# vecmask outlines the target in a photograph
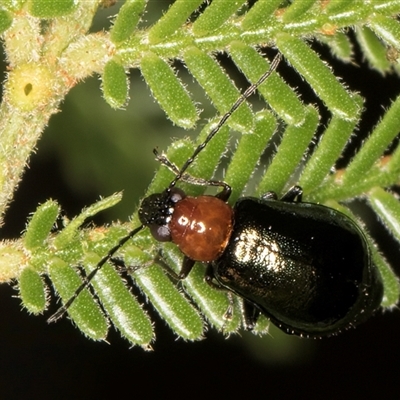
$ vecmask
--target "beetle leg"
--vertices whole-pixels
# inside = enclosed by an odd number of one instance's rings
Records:
[[[231,194],[232,190],[230,186],[224,182],[220,182],[221,185],[218,185],[223,187],[222,191],[216,194],[215,197],[216,197],[226,202],[229,198]]]
[[[184,256],[181,269],[178,275],[178,279],[181,280],[186,278],[191,271],[195,263],[195,261],[191,259],[186,256]]]
[[[124,261],[121,258],[113,257],[108,261],[111,263],[115,266],[119,273],[130,273],[134,272],[139,268],[141,267],[137,266],[127,266]]]
[[[231,321],[233,317],[234,307],[234,300],[232,292],[228,291],[227,290],[227,295],[229,303],[229,305],[227,309],[224,314],[223,318],[227,321]]]
[[[161,266],[164,271],[174,279],[179,281],[180,279],[179,275],[170,267],[161,255],[162,254],[158,254],[155,259],[154,261],[160,266]]]
[[[177,273],[169,266],[160,253],[155,257],[155,262],[162,267],[164,271],[174,279],[179,281],[185,279],[191,271],[195,263],[195,261],[185,256],[184,257],[180,271]]]
[[[271,191],[264,193],[261,197],[261,199],[266,200],[277,200],[277,196],[275,192]]]
[[[260,315],[260,310],[257,308],[251,303],[243,299],[242,306],[242,313],[244,328],[247,330],[252,331],[255,327],[258,319]]]
[[[225,202],[229,199],[230,196],[232,191],[231,186],[226,183],[227,182],[216,180],[208,180],[200,178],[196,178],[191,176],[187,174],[184,174],[181,180],[185,182],[200,186],[213,186],[222,187],[222,191],[218,193],[214,196]]]
[[[194,177],[186,173],[181,176],[180,180],[187,183],[196,185],[201,186],[213,186],[222,187],[222,191],[214,196],[224,201],[228,200],[232,191],[230,186],[226,182],[215,180],[210,180]],[[153,152],[159,162],[166,167],[176,175],[178,175],[180,172],[179,168],[164,155],[159,153],[157,149],[153,149]]]
[[[211,263],[209,263],[208,265],[207,263],[206,271],[204,277],[205,282],[211,287],[217,290],[227,291],[227,289],[214,281],[215,275],[214,277],[214,272],[213,267]]]
[[[303,191],[301,187],[296,185],[289,189],[287,193],[282,196],[281,201],[292,202],[300,202],[302,201],[302,197]]]
[[[233,293],[229,290],[223,286],[215,282],[214,278],[215,278],[212,264],[208,264],[206,270],[205,274],[204,279],[208,285],[212,287],[213,289],[226,292],[228,299],[229,304],[228,307],[223,316],[223,319],[227,321],[231,321],[233,317],[234,307],[234,300]]]
[[[111,258],[110,261],[117,269],[119,273],[125,273],[132,274],[140,269],[148,267],[156,263],[169,275],[176,280],[180,279],[179,275],[168,265],[162,256],[160,251],[157,255],[154,260],[150,260],[144,264],[135,266],[130,266],[132,265],[127,266],[123,260],[119,258]]]

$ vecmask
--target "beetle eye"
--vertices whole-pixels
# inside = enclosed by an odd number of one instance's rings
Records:
[[[156,240],[162,242],[166,242],[171,241],[171,237],[170,230],[167,225],[156,225],[152,224],[154,225],[149,225],[149,228],[152,235]]]

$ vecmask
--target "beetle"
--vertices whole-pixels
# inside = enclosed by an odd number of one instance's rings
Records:
[[[254,328],[260,313],[264,314],[276,325],[287,333],[310,337],[319,337],[333,335],[367,320],[380,305],[384,293],[380,275],[372,260],[367,240],[358,225],[343,213],[321,205],[301,202],[302,190],[299,186],[294,186],[279,200],[274,192],[268,192],[262,198],[244,197],[238,200],[232,209],[227,203],[231,189],[227,184],[217,196],[204,195],[197,197],[189,197],[181,190],[170,186],[164,192],[151,195],[144,199],[139,210],[139,217],[143,225],[149,227],[152,234],[158,241],[173,241],[185,256],[178,278],[185,279],[196,261],[207,263],[206,281],[212,285],[215,280],[218,285],[240,296],[244,301],[243,318],[245,327],[250,330]]]
[[[185,256],[177,279],[186,279],[196,261],[206,264],[205,280],[212,286],[232,292],[243,299],[243,326],[250,330],[254,329],[259,315],[264,314],[276,325],[287,333],[308,337],[318,337],[334,335],[366,320],[379,308],[383,294],[383,286],[379,272],[373,262],[370,249],[365,236],[358,225],[341,212],[318,204],[302,202],[302,189],[298,186],[293,187],[279,200],[274,192],[265,193],[261,198],[245,197],[238,200],[233,207],[227,204],[232,188],[225,182],[195,178],[185,173],[187,169],[234,112],[278,66],[281,56],[277,54],[269,70],[254,84],[250,86],[223,117],[180,169],[166,158],[155,150],[156,159],[175,173],[175,177],[163,192],[152,194],[142,201],[138,214],[142,225],[134,229],[104,256],[75,293],[48,321],[52,322],[60,318],[102,267],[129,240],[147,226],[154,238],[160,242],[173,241]],[[215,186],[223,188],[216,195],[188,196],[175,185],[181,181],[206,186]]]

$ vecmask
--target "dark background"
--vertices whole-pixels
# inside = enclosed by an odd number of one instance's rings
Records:
[[[66,318],[50,326],[45,322],[51,311],[40,317],[29,316],[21,307],[16,290],[3,284],[0,288],[0,399],[99,399],[141,396],[151,398],[172,396],[176,398],[245,397],[329,399],[378,398],[396,398],[400,388],[398,359],[400,355],[398,311],[381,313],[360,327],[333,338],[321,340],[304,340],[284,335],[272,328],[270,336],[260,338],[245,333],[226,339],[211,329],[203,341],[192,343],[177,339],[155,314],[157,339],[153,345],[154,352],[146,352],[138,347],[132,348],[111,329],[107,344],[87,340]],[[149,182],[156,167],[151,151],[154,146],[165,149],[173,137],[181,137],[187,133],[165,120],[163,113],[152,99],[138,72],[131,71],[131,101],[125,111],[113,111],[101,98],[98,77],[91,78],[73,89],[61,107],[62,112],[52,117],[8,212],[5,225],[1,232],[2,238],[16,238],[24,228],[28,214],[48,198],[54,198],[61,204],[65,214],[71,217],[102,196],[124,189],[124,201],[96,222],[100,223],[119,218],[125,221],[133,211]],[[352,89],[360,92],[367,100],[358,138],[353,140],[353,146],[359,145],[362,136],[367,134],[400,90],[399,77],[391,75],[385,78],[368,68],[357,55],[353,66],[330,60],[334,70]],[[398,244],[392,241],[379,225],[371,225],[372,232],[394,267],[398,271]],[[288,76],[306,101],[316,102],[297,76]],[[196,101],[202,102],[204,96],[182,69],[180,76],[188,83]],[[149,2],[154,14],[146,15],[149,22],[160,13],[159,6],[168,2]],[[202,115],[202,123],[216,112],[207,108]],[[316,49],[329,59],[327,50],[317,45]],[[105,21],[99,18],[96,29]],[[103,11],[100,17],[105,18],[107,11]],[[53,298],[52,308],[57,307]]]

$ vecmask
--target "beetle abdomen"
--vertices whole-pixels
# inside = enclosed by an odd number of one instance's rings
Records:
[[[382,297],[382,285],[379,274],[373,266],[366,239],[357,225],[346,216],[339,212],[323,206],[307,203],[296,203],[250,198],[242,198],[234,206],[235,220],[234,227],[229,244],[222,255],[214,264],[214,275],[220,283],[252,303],[271,319],[275,323],[287,332],[315,336],[326,335],[357,324],[370,316],[375,309],[379,307]]]

